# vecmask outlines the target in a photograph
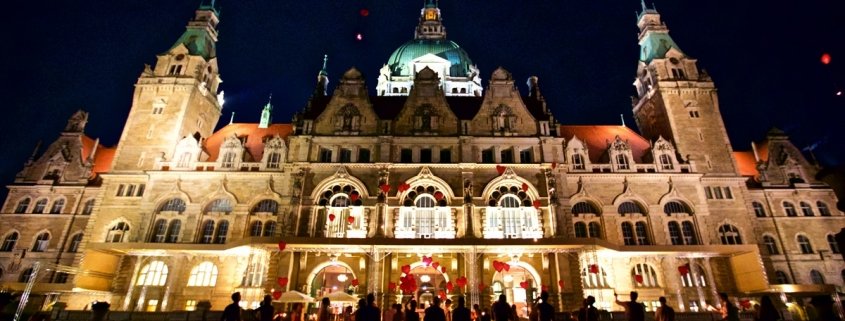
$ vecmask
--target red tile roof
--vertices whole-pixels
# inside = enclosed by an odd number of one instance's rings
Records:
[[[756,160],[753,151],[735,151],[733,154],[736,160],[740,175],[745,176],[757,176],[758,172],[756,168]]]
[[[575,137],[584,142],[588,149],[591,162],[601,162],[608,148],[608,143],[614,141],[617,135],[624,141],[628,142],[632,150],[632,154],[636,162],[642,162],[643,157],[650,147],[649,141],[644,138],[626,126],[614,125],[561,125],[559,129],[559,135],[568,141]]]
[[[106,172],[110,170],[115,152],[115,148],[106,147],[99,143],[95,151],[92,178],[97,174]],[[88,136],[82,135],[81,137],[82,147],[82,159],[87,160],[94,148],[96,141]]]
[[[254,162],[262,159],[265,139],[278,135],[284,139],[292,132],[293,128],[291,124],[273,124],[266,128],[258,128],[259,123],[233,123],[222,128],[206,139],[204,143],[204,149],[209,156],[208,161],[216,161],[218,156],[220,147],[226,138],[235,135],[238,137],[247,137],[245,147]]]

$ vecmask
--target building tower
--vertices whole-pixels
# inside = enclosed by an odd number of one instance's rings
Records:
[[[172,162],[175,148],[180,139],[192,137],[199,145],[202,139],[211,135],[221,115],[222,97],[218,97],[218,87],[221,82],[216,57],[217,27],[219,20],[219,14],[212,0],[210,4],[203,3],[195,12],[195,17],[188,23],[186,30],[171,48],[158,56],[154,66],[147,65],[136,83],[132,106],[117,148],[112,168],[113,171],[133,171],[154,169],[156,161],[166,160]]]
[[[685,54],[670,37],[668,27],[661,21],[661,17],[655,8],[647,8],[643,1],[642,10],[638,17],[640,56],[635,83],[637,97],[633,98],[633,113],[638,126],[644,136],[653,142],[662,137],[673,142],[682,161],[693,161],[698,172],[731,175],[736,174],[730,143],[719,108],[718,97],[714,83],[705,70],[700,70],[697,65],[697,60]]]
[[[272,94],[271,94],[267,104],[264,107],[261,113],[261,115],[260,122],[258,127],[261,128],[268,128],[270,125],[272,121],[272,112],[273,108],[272,103]]]

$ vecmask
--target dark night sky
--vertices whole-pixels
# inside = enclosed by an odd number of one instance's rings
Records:
[[[4,41],[0,66],[0,96],[2,100],[0,182],[10,182],[39,139],[51,143],[73,111],[81,107],[92,113],[86,132],[110,146],[116,143],[131,104],[133,85],[145,64],[154,62],[155,55],[168,50],[184,29],[200,0],[51,1],[47,2],[8,0],[0,14],[0,35]],[[800,148],[821,141],[816,153],[824,164],[845,164],[842,125],[845,96],[836,97],[837,83],[845,87],[845,2],[839,0],[779,1],[714,1],[659,0],[656,4],[679,47],[709,71],[719,89],[723,114],[734,149],[747,150],[751,140],[761,140],[770,126],[782,127]],[[484,82],[498,65],[510,69],[523,92],[528,75],[537,75],[551,108],[563,124],[618,124],[621,113],[632,127],[630,98],[638,54],[634,13],[641,5],[635,0],[542,1],[538,0],[443,0],[440,4],[450,39],[461,45],[481,69]],[[257,122],[261,107],[272,92],[275,122],[288,122],[292,113],[303,107],[311,91],[324,53],[329,55],[331,86],[350,66],[356,66],[366,75],[370,90],[374,90],[378,70],[395,48],[411,38],[423,1],[325,1],[217,0],[222,7],[218,56],[227,102],[219,126],[227,124],[231,110],[236,112],[236,122]],[[826,67],[818,61],[824,51],[833,55],[833,63]],[[369,9],[369,17],[358,15],[361,8]],[[357,32],[363,33],[364,41],[354,40]]]

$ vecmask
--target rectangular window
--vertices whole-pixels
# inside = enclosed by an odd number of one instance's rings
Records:
[[[723,187],[724,191],[725,198],[728,199],[733,199],[733,196],[730,187]]]
[[[369,149],[359,149],[358,158],[358,162],[361,163],[367,163],[371,162],[371,154]]]
[[[519,155],[520,157],[520,163],[533,163],[533,160],[532,153],[531,149],[524,149],[526,150],[521,150]]]
[[[188,311],[195,311],[197,303],[197,301],[195,300],[187,300],[185,304],[185,310]]]
[[[481,162],[490,164],[495,162],[493,155],[493,151],[491,147],[490,149],[488,149],[482,150],[481,157]]]
[[[145,184],[140,184],[137,189],[136,194],[135,196],[139,197],[143,196],[145,189]]]
[[[723,199],[724,197],[722,191],[723,190],[719,187],[714,187],[713,189],[714,195],[716,199]]]
[[[134,196],[135,190],[136,185],[128,185],[126,191],[126,192],[123,196],[129,197]]]
[[[344,163],[349,163],[351,162],[352,152],[350,149],[341,149],[340,151],[339,158],[339,162]]]
[[[121,184],[118,187],[116,194],[117,197],[123,196],[125,188],[125,185]]]
[[[420,162],[423,163],[431,163],[432,161],[432,150],[427,148],[425,149],[421,149],[420,152]]]
[[[148,299],[147,304],[145,311],[150,312],[155,312],[157,311],[158,303],[160,301],[156,300],[149,300]]]
[[[502,150],[500,153],[501,159],[501,163],[514,163],[514,157],[513,150],[511,149],[505,149],[507,150]]]
[[[331,163],[332,161],[332,150],[324,148],[323,147],[320,151],[319,160],[324,163]]]
[[[710,187],[704,187],[704,189],[706,196],[707,199],[713,199],[713,196],[712,191]]]
[[[412,163],[413,161],[413,153],[411,149],[407,148],[403,148],[400,152],[400,162],[403,163]]]
[[[449,149],[441,149],[440,152],[440,163],[450,163],[452,162],[451,155],[451,150]]]

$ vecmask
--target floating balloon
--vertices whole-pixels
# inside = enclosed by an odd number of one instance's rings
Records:
[[[389,192],[391,188],[389,184],[383,184],[379,187],[382,192],[386,194],[389,193]]]
[[[278,244],[279,251],[284,251],[284,250],[286,247],[286,242],[284,241],[279,241]]]
[[[335,220],[336,216],[335,214],[329,214],[329,216],[328,217],[331,222],[333,222]]]
[[[406,191],[411,188],[410,184],[406,183],[403,183],[398,186],[398,190],[400,193]]]
[[[559,286],[562,290],[565,286],[565,281],[563,280],[559,280],[558,283]]]
[[[505,172],[506,168],[506,167],[499,165],[498,166],[497,164],[496,169],[500,176],[501,175]]]
[[[350,195],[350,200],[353,201],[353,202],[358,200],[360,195],[359,194],[357,191],[353,191]]]
[[[643,282],[643,276],[639,274],[635,275],[635,281],[638,283],[642,284]]]
[[[551,168],[554,169],[556,168],[558,164],[556,162],[552,162],[551,164]]]
[[[532,204],[535,209],[539,209],[541,205],[541,202],[538,200],[534,200]]]
[[[446,288],[448,292],[453,292],[454,286],[452,282],[450,280],[448,283],[447,281]]]
[[[462,277],[460,277],[456,279],[456,284],[460,287],[462,287],[466,285],[467,281],[466,277],[460,276]]]
[[[280,277],[277,279],[277,283],[282,287],[285,287],[288,283],[289,282],[287,277]]]
[[[282,292],[277,290],[275,290],[274,292],[273,290],[272,296],[274,300],[278,300],[282,296]]]
[[[369,14],[369,10],[364,8],[359,11],[359,14],[364,17],[367,17]]]
[[[548,286],[546,285],[542,285],[541,287],[541,291],[545,292],[548,291]]]
[[[686,265],[681,265],[683,266],[679,266],[678,269],[679,273],[683,276],[687,275],[689,272],[689,267]]]
[[[438,191],[434,193],[434,196],[437,201],[440,201],[444,196],[442,192]]]
[[[520,285],[520,287],[524,288],[522,289],[527,289],[529,287],[529,283],[527,281],[523,281],[519,283]]]
[[[405,265],[401,267],[402,272],[405,274],[409,274],[411,270],[411,269],[410,265]]]
[[[521,187],[523,192],[527,192],[529,188],[529,185],[527,183],[523,183]]]
[[[353,286],[358,286],[359,284],[359,282],[357,278],[356,279],[352,279],[350,284]]]
[[[485,287],[486,287],[484,283],[479,283],[478,286],[479,291],[484,291]]]
[[[429,266],[432,264],[433,259],[431,257],[423,256],[422,259],[422,263],[423,261],[424,265]]]
[[[593,264],[589,265],[589,272],[593,274],[595,274],[599,273],[599,266],[596,264]]]
[[[446,268],[445,266],[441,266],[440,269],[441,273],[446,273]]]
[[[820,59],[822,63],[826,65],[830,64],[830,63],[832,59],[831,55],[827,53],[823,53]]]
[[[361,33],[359,33],[356,35],[356,39],[359,41],[363,40],[363,37]]]
[[[440,266],[439,262],[433,262],[431,265],[434,269],[438,269],[439,265]]]
[[[349,224],[353,224],[355,220],[355,218],[351,216],[347,217],[347,223]]]

